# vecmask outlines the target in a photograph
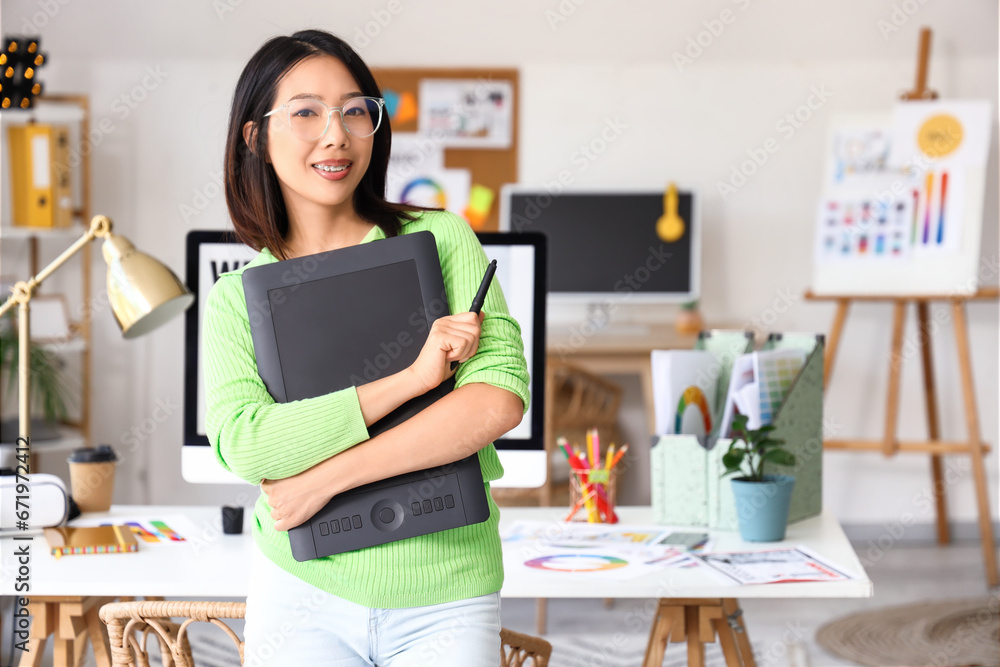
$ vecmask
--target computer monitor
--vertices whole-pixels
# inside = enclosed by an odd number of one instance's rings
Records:
[[[685,227],[679,238],[667,241],[658,235],[657,223],[664,213],[665,194],[663,189],[566,189],[550,192],[547,188],[522,185],[506,185],[501,190],[500,229],[511,232],[540,232],[548,237],[548,285],[550,305],[610,303],[620,305],[626,303],[649,305],[692,301],[699,297],[700,253],[700,222],[696,194],[687,188],[678,191],[677,212]]]
[[[494,280],[500,283],[512,315],[520,324],[530,376],[531,405],[520,425],[494,443],[506,472],[503,478],[492,483],[498,487],[538,487],[545,482],[547,471],[543,432],[546,298],[546,239],[540,234],[508,234],[484,233],[478,235],[488,257],[497,260],[498,266]],[[207,294],[221,273],[239,268],[255,257],[257,253],[238,241],[231,231],[190,231],[187,236],[186,281],[196,299],[194,306],[186,311],[184,405],[184,440],[182,450],[182,477],[191,483],[246,483],[225,469],[217,461],[208,440],[204,424],[206,406],[201,358],[201,326]]]

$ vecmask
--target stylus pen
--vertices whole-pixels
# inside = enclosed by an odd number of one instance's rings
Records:
[[[497,267],[497,262],[494,258],[487,268],[482,281],[470,307],[470,311],[478,315],[480,312]],[[451,369],[454,370],[459,363],[457,360],[451,362]]]

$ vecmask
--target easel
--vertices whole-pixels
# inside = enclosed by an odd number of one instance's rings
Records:
[[[984,563],[989,586],[998,586],[999,581],[986,476],[983,459],[991,449],[981,441],[974,386],[965,305],[970,300],[996,300],[1000,295],[998,288],[984,288],[971,295],[901,295],[851,296],[817,295],[807,292],[805,298],[811,300],[833,300],[838,302],[824,362],[825,386],[829,383],[840,337],[851,301],[891,301],[894,305],[893,329],[885,432],[882,440],[829,440],[824,442],[824,449],[843,449],[855,451],[880,451],[887,457],[895,456],[900,451],[930,453],[934,491],[938,544],[950,543],[944,480],[942,472],[942,455],[969,455],[977,503]],[[967,428],[967,441],[940,441],[930,336],[931,332],[928,304],[933,301],[950,301],[952,309]],[[923,441],[899,442],[896,437],[899,402],[900,370],[903,360],[903,337],[906,308],[911,302],[916,305],[919,329],[929,440]],[[931,31],[924,27],[921,32],[916,88],[901,97],[908,100],[937,99],[937,93],[926,88],[926,83]]]

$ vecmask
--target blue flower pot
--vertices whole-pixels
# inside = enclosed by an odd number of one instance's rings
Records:
[[[759,542],[779,541],[784,539],[786,531],[790,501],[795,479],[786,475],[764,475],[764,482],[753,482],[742,479],[732,479],[732,484],[741,536],[744,541]]]

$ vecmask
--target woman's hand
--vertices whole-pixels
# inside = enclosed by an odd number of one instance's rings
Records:
[[[303,523],[314,515],[328,503],[334,494],[328,464],[332,458],[322,463],[294,476],[279,480],[263,480],[260,486],[262,491],[266,494],[275,530],[286,531]]]
[[[450,362],[467,360],[473,356],[478,349],[481,327],[485,314],[465,313],[438,318],[433,324],[419,356],[407,370],[418,388],[418,395],[430,391],[454,373]]]

